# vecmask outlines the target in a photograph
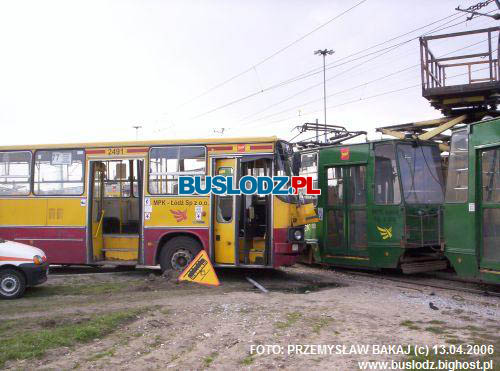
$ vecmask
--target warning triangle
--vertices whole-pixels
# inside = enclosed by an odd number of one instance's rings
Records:
[[[189,281],[196,282],[202,284],[214,286],[219,286],[220,283],[213,267],[207,254],[205,250],[202,250],[190,263],[185,269],[179,276],[178,279],[180,281]]]

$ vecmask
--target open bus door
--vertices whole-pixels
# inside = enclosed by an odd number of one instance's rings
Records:
[[[103,233],[104,209],[103,205],[104,197],[104,182],[106,169],[104,164],[102,162],[94,161],[89,161],[90,177],[89,198],[87,202],[90,208],[90,235],[87,237],[89,241],[88,245],[89,249],[89,259],[91,263],[102,259],[103,240]]]
[[[88,208],[87,255],[89,263],[101,265],[105,264],[133,266],[144,263],[143,236],[143,208],[144,202],[143,181],[144,163],[143,159],[130,159],[110,158],[102,161],[93,160],[89,161],[89,189],[87,202]]]
[[[238,261],[238,213],[236,209],[237,196],[233,195],[214,195],[214,202],[213,228],[214,244],[214,254],[213,259],[216,264],[223,264],[236,265]],[[236,184],[237,178],[237,158],[217,158],[213,167],[214,176],[217,175],[228,177],[233,177],[233,184]]]
[[[479,265],[481,270],[492,271],[500,271],[500,146],[496,146],[491,148],[483,149],[478,151],[481,176],[479,182],[480,186],[478,194],[478,203],[479,207],[481,231],[480,236],[480,257]]]

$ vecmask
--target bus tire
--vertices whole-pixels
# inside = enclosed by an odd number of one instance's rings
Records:
[[[182,272],[196,255],[201,251],[202,247],[200,243],[191,237],[179,236],[180,237],[175,237],[168,241],[163,247],[160,254],[160,265],[162,272],[169,270],[180,272]]]
[[[26,279],[23,273],[17,270],[8,268],[0,270],[0,299],[15,299],[21,297],[24,293],[26,289]]]

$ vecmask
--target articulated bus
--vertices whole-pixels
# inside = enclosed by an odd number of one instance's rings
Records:
[[[448,265],[443,253],[442,218],[442,206],[444,199],[444,186],[439,147],[434,142],[406,140],[382,140],[356,144],[341,144],[309,148],[300,151],[300,175],[316,175],[321,194],[317,199],[310,195],[308,201],[316,205],[321,221],[308,225],[306,229],[306,240],[307,244],[306,261],[330,265],[373,269],[388,268],[400,269],[405,273],[411,273],[443,269]]]
[[[205,249],[216,266],[239,267],[277,267],[293,264],[304,247],[304,226],[315,214],[313,206],[302,203],[298,195],[208,195],[178,196],[178,176],[183,175],[193,176],[220,175],[234,177],[234,183],[243,175],[291,175],[292,148],[289,144],[274,137],[256,138],[123,142],[0,147],[0,237],[38,247],[45,251],[50,264],[77,265],[160,265],[162,269],[183,270],[201,249]]]
[[[486,282],[500,284],[500,119],[492,119],[469,124],[461,128],[455,129],[452,134],[444,209],[444,223],[445,251],[447,257],[458,275],[467,278],[476,278]]]

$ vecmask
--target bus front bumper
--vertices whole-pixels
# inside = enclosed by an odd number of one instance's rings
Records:
[[[293,243],[275,243],[274,248],[274,267],[284,266],[288,266],[292,265],[296,263],[300,255],[305,251],[306,247],[306,242],[295,242]]]

